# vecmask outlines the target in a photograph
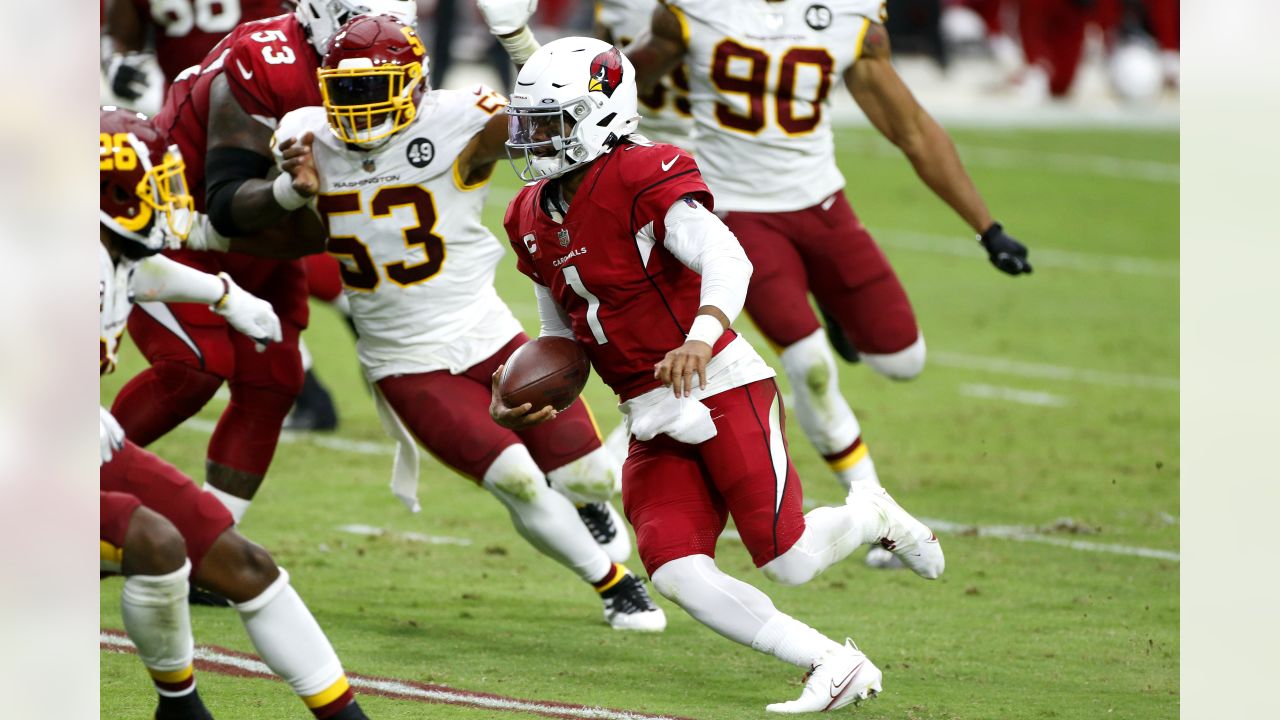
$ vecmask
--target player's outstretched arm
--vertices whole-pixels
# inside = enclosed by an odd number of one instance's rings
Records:
[[[540,45],[529,28],[527,23],[537,9],[537,0],[477,0],[477,7],[484,18],[489,31],[498,39],[518,69],[539,49]]]
[[[231,326],[255,340],[261,352],[269,342],[278,342],[282,339],[280,323],[270,304],[243,290],[227,274],[210,275],[160,255],[154,255],[140,261],[130,280],[130,292],[139,301],[176,302],[192,302],[208,304],[213,312],[225,318]]]
[[[903,152],[925,184],[959,214],[978,235],[992,262],[998,269],[1012,275],[1032,272],[1026,247],[1006,234],[1000,224],[994,221],[985,203],[961,162],[953,142],[947,133],[920,105],[898,75],[892,64],[888,33],[880,23],[871,22],[866,33],[860,58],[845,73],[845,82],[852,95],[874,126]]]
[[[219,233],[229,237],[243,236],[276,224],[290,212],[306,204],[307,198],[299,193],[288,175],[274,183],[264,178],[274,165],[271,149],[272,130],[248,114],[235,98],[224,76],[219,76],[211,84],[206,167],[207,185],[206,204],[210,218]]]
[[[680,64],[686,51],[687,43],[680,20],[667,5],[658,4],[653,13],[649,27],[641,32],[637,39],[622,50],[635,68],[640,95],[651,92],[656,84]]]

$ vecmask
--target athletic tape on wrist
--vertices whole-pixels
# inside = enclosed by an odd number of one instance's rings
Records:
[[[291,174],[281,173],[274,181],[272,187],[273,196],[277,203],[283,208],[290,211],[298,209],[307,204],[309,199],[300,193],[293,187]]]
[[[540,45],[526,24],[517,33],[511,36],[497,38],[515,65],[523,65],[539,49]]]
[[[714,348],[716,342],[724,332],[724,328],[719,319],[711,315],[702,314],[696,317],[687,336],[688,341],[701,341]]]

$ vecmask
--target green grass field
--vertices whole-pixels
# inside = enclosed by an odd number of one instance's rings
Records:
[[[1178,715],[1179,533],[1178,195],[1176,133],[965,131],[954,134],[981,190],[1007,230],[1030,246],[1035,275],[1013,279],[995,272],[963,225],[915,179],[908,164],[868,130],[845,130],[836,139],[854,207],[883,244],[910,294],[929,343],[930,368],[916,381],[897,385],[857,365],[842,368],[841,385],[856,409],[883,481],[914,514],[967,526],[1020,526],[1018,541],[970,530],[940,532],[948,557],[946,576],[931,584],[904,572],[869,571],[856,555],[800,589],[773,586],[755,571],[740,543],[723,540],[719,560],[727,571],[767,590],[779,607],[837,638],[852,637],[885,672],[885,694],[855,712],[865,718],[1172,718]],[[711,633],[663,599],[670,627],[657,637],[618,634],[604,625],[592,590],[524,544],[490,496],[427,458],[420,515],[410,515],[387,490],[392,457],[324,446],[318,438],[296,437],[280,446],[270,476],[241,529],[273,552],[332,639],[349,671],[518,697],[720,720],[764,717],[763,705],[798,695],[802,673]],[[328,308],[317,307],[306,339],[342,410],[341,438],[387,444],[362,384],[347,329]],[[201,692],[218,718],[269,719],[310,717],[283,683],[200,673]],[[154,702],[147,676],[135,657],[102,653],[102,718],[147,718]],[[158,442],[153,450],[200,479],[208,428],[224,403],[219,398],[192,424]],[[373,718],[503,718],[512,714],[363,696],[362,703]],[[793,424],[792,453],[811,500],[833,504],[843,497],[838,485]],[[194,608],[196,642],[253,652],[234,611]],[[508,258],[499,271],[499,289],[528,329],[537,329],[532,292]],[[396,536],[360,537],[336,529],[348,523],[471,540],[470,546],[433,545]],[[518,184],[506,166],[499,168],[486,218],[498,234],[502,209]],[[121,628],[118,577],[101,584],[102,627]],[[606,431],[618,422],[610,395],[594,378],[586,393]],[[118,372],[101,383],[104,405],[144,361],[129,347]],[[1071,541],[1165,551],[1162,558],[1047,543]]]

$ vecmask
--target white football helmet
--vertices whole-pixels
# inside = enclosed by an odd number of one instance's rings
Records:
[[[631,62],[614,46],[597,39],[585,37],[567,37],[544,45],[528,60],[519,73],[507,110],[510,117],[507,150],[516,171],[524,181],[555,177],[609,152],[619,139],[636,131],[639,121],[635,72]]]
[[[298,0],[295,15],[306,32],[308,39],[318,54],[323,57],[327,51],[330,40],[349,19],[360,14],[383,13],[392,15],[410,27],[416,27],[416,0]]]

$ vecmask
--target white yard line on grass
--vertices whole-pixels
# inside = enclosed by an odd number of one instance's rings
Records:
[[[1030,257],[1035,267],[1051,268],[1175,279],[1181,274],[1178,261],[1139,257],[1050,249],[1032,246]],[[953,256],[981,258],[983,251],[970,237],[959,233],[952,235],[873,227],[872,232],[877,242],[884,247]]]
[[[1104,386],[1137,388],[1179,392],[1179,378],[1139,373],[1118,373],[1066,366],[1020,361],[1001,357],[979,356],[943,351],[934,351],[929,354],[928,362],[944,367],[997,373],[1023,377],[1065,381]]]
[[[368,537],[387,537],[395,539],[401,539],[429,544],[442,545],[469,546],[473,544],[471,539],[458,537],[430,535],[414,532],[393,531],[374,526],[359,524],[348,524],[335,527],[339,531],[351,534]]]
[[[348,672],[347,677],[351,686],[361,693],[401,700],[454,705],[484,710],[532,714],[555,718],[568,718],[592,720],[684,720],[674,716],[662,716],[630,711],[561,703],[552,701],[527,700],[391,678],[372,677]],[[255,657],[213,646],[197,645],[195,649],[196,666],[200,671],[252,678],[278,680],[266,665]],[[111,652],[136,653],[136,648],[121,631],[103,629],[100,633],[100,649]]]
[[[1008,387],[983,384],[967,384],[959,385],[959,393],[963,396],[1006,401],[1021,404],[1042,407],[1064,407],[1068,402],[1066,398],[1045,392],[1026,390]]]

